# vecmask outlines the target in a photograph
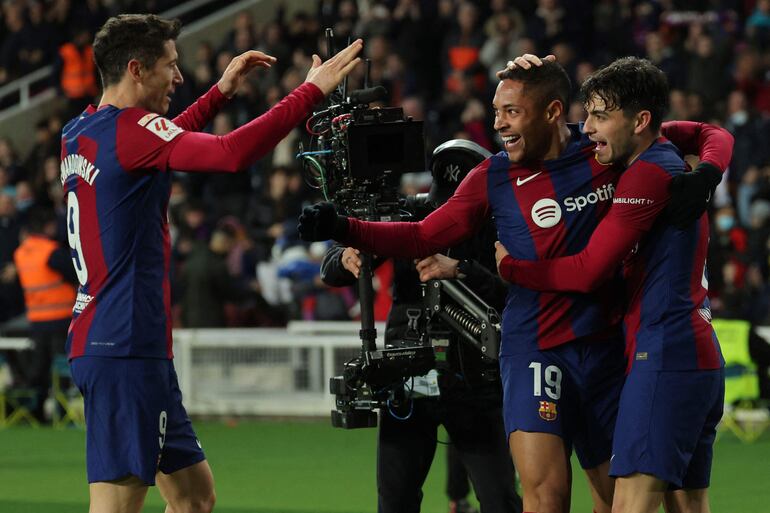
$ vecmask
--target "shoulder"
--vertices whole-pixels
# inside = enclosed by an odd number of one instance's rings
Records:
[[[118,117],[118,122],[122,131],[126,131],[144,135],[151,135],[165,142],[169,142],[185,131],[176,125],[170,120],[156,113],[153,113],[140,108],[127,108],[120,111]]]
[[[483,173],[481,174],[500,172],[507,172],[511,164],[508,155],[505,151],[501,151],[489,157],[479,164],[472,172]]]
[[[678,150],[671,142],[666,139],[661,137],[646,150],[642,153],[632,167],[649,169],[652,168],[657,168],[665,171],[668,175],[673,176],[684,172],[686,168],[686,164]]]

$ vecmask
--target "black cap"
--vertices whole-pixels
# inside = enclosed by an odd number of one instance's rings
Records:
[[[448,200],[452,195],[459,184],[472,169],[492,155],[489,151],[473,141],[461,139],[452,139],[438,146],[433,152],[430,163],[430,167],[433,181],[428,197],[435,206],[439,206]]]

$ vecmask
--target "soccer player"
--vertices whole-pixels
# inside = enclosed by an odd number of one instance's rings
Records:
[[[667,511],[709,513],[707,493],[716,428],[722,414],[724,395],[724,362],[712,327],[705,267],[710,225],[705,214],[684,229],[671,225],[661,216],[670,200],[669,186],[673,177],[686,172],[686,166],[678,149],[660,135],[660,125],[668,106],[668,87],[665,74],[646,60],[628,57],[618,60],[590,76],[581,87],[588,115],[583,129],[593,143],[597,162],[607,165],[617,163],[623,168],[611,206],[583,250],[571,256],[533,262],[507,255],[506,243],[496,245],[500,274],[513,283],[538,291],[589,292],[598,288],[622,264],[627,288],[627,306],[624,323],[629,374],[621,396],[614,440],[610,474],[617,477],[613,510],[631,513],[656,513],[668,489],[682,490],[665,496]],[[716,167],[727,168],[730,155],[722,153]],[[732,149],[732,139],[725,141],[725,148]]]
[[[358,40],[323,64],[317,55],[304,83],[268,112],[221,138],[199,132],[238,89],[251,69],[270,66],[276,59],[257,51],[248,51],[233,59],[218,82],[182,114],[172,120],[164,118],[174,89],[182,83],[175,44],[181,24],[151,15],[122,15],[108,19],[94,39],[94,53],[104,90],[99,107],[91,106],[63,128],[61,178],[66,196],[68,239],[79,286],[67,343],[73,378],[84,397],[87,428],[87,468],[92,512],[139,512],[149,485],[157,484],[170,512],[209,512],[215,500],[212,474],[183,406],[173,365],[169,278],[169,233],[167,214],[172,171],[237,171],[249,165],[279,142],[357,64],[362,42]]]
[[[493,215],[501,242],[518,258],[536,260],[579,253],[610,206],[622,167],[602,164],[594,158],[594,144],[577,126],[567,125],[564,118],[571,84],[560,65],[548,61],[534,70],[512,69],[503,71],[493,102],[494,126],[504,142],[505,151],[489,158],[470,172],[449,201],[419,223],[371,223],[338,216],[332,204],[323,203],[306,209],[300,219],[300,235],[309,240],[333,239],[379,256],[426,257],[467,238]],[[621,327],[621,283],[618,275],[599,290],[585,294],[533,291],[512,283],[504,312],[500,361],[504,393],[504,417],[511,453],[522,481],[525,512],[558,513],[569,511],[571,482],[569,459],[573,445],[588,478],[596,512],[609,513],[614,488],[608,473],[617,406],[624,378],[624,363]],[[720,141],[729,136],[724,130],[697,123],[680,122],[664,126],[664,132],[687,153],[700,153],[701,160],[720,164],[727,153]]]

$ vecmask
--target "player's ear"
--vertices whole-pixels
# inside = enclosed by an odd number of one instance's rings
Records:
[[[650,111],[646,110],[642,110],[636,114],[634,121],[635,124],[634,129],[634,134],[639,135],[650,126],[651,122],[651,115]]]
[[[135,82],[141,82],[144,71],[144,66],[136,59],[131,59],[127,65],[127,72],[131,78]]]
[[[564,108],[562,102],[559,100],[552,100],[547,106],[545,111],[546,117],[547,122],[552,123],[558,120],[562,115]]]

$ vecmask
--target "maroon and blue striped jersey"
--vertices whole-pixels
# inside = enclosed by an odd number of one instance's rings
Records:
[[[62,133],[61,177],[67,204],[67,230],[73,261],[80,283],[67,342],[68,355],[72,358],[84,355],[119,357],[172,358],[169,275],[170,251],[168,223],[166,212],[171,187],[171,173],[167,172],[168,153],[184,130],[199,130],[213,118],[225,99],[214,86],[209,92],[185,112],[172,121],[138,108],[119,109],[109,104],[97,110],[92,106],[65,126]]]
[[[226,100],[216,85],[173,121],[139,108],[90,107],[63,128],[61,176],[67,203],[67,226],[72,258],[80,283],[67,342],[70,359],[82,356],[172,358],[169,268],[170,246],[167,212],[171,183],[171,171],[207,171],[234,172],[245,168],[275,146],[324,96],[314,84],[304,83],[264,114],[225,136],[216,136],[199,132],[214,116]]]
[[[622,169],[617,166],[603,166],[593,157],[594,144],[581,131],[579,126],[571,125],[571,140],[558,158],[527,166],[512,164],[504,152],[494,155],[472,170],[449,201],[419,223],[369,223],[351,219],[347,237],[343,242],[381,256],[416,257],[429,255],[456,244],[492,218],[496,225],[499,239],[515,258],[525,261],[535,261],[576,254],[585,248],[599,223],[609,210]],[[511,284],[503,316],[503,336],[500,354],[508,355],[550,348],[585,337],[603,338],[619,330],[624,308],[621,274],[618,266],[602,286],[590,292],[538,291],[515,284]],[[666,126],[664,130],[690,151],[699,149],[702,158],[719,149],[716,135],[707,125],[677,122]]]
[[[611,207],[583,251],[571,256],[535,262],[523,261],[516,256],[506,257],[500,267],[503,277],[520,285],[537,290],[587,292],[600,286],[622,262],[626,286],[626,309],[624,324],[629,369],[677,370],[718,369],[723,365],[719,344],[712,328],[705,268],[710,226],[706,214],[684,231],[672,225],[661,215],[669,201],[669,187],[672,177],[686,171],[686,165],[675,146],[661,137],[639,156],[621,175]],[[729,155],[719,165],[723,170],[729,161]],[[729,153],[733,144],[727,143],[725,149]]]

